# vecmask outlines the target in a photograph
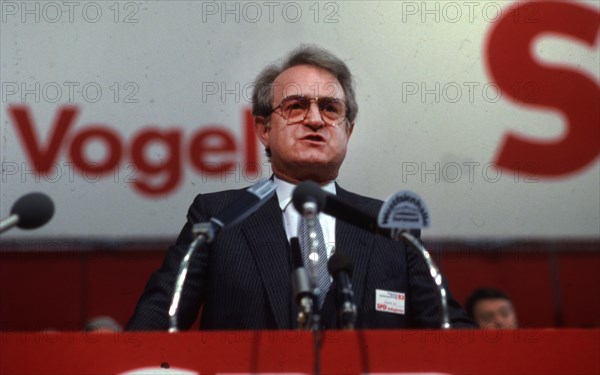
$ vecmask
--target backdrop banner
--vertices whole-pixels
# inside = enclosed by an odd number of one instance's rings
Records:
[[[246,187],[271,174],[271,168],[254,133],[250,102],[254,79],[261,69],[303,43],[313,43],[328,49],[348,63],[356,79],[359,113],[338,182],[352,191],[382,199],[402,189],[419,193],[431,211],[431,226],[423,235],[430,238],[598,239],[600,235],[600,48],[600,3],[596,1],[479,1],[226,1],[1,1],[0,215],[6,218],[14,201],[31,190],[45,192],[55,201],[56,214],[50,223],[36,231],[13,230],[2,235],[3,240],[22,238],[105,238],[110,239],[174,237],[185,222],[187,209],[197,194]]]

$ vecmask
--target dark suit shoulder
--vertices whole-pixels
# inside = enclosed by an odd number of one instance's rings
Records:
[[[337,196],[341,199],[347,203],[351,204],[356,207],[360,210],[374,218],[378,218],[380,210],[384,203],[384,201],[350,192],[336,185]],[[415,237],[420,237],[421,230],[412,230],[410,231]]]
[[[342,188],[338,185],[336,185],[336,192],[338,197],[346,202],[351,203],[356,205],[367,212],[373,214],[377,214],[384,202],[381,200],[365,196],[351,192]]]
[[[200,193],[194,198],[193,202],[188,211],[188,219],[192,222],[201,222],[206,220],[223,209],[238,198],[246,188],[236,189],[207,193]]]

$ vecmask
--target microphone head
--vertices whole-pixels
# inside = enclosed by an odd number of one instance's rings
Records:
[[[349,277],[352,277],[353,269],[353,261],[351,257],[339,251],[335,251],[335,253],[330,258],[327,266],[330,274],[335,276],[339,272],[343,271],[347,273]]]
[[[17,226],[22,229],[34,229],[42,226],[48,222],[52,217],[54,213],[54,205],[51,199],[45,194],[36,192],[27,194],[18,199],[14,204],[11,210],[11,214],[18,215],[19,218]]]
[[[317,212],[321,212],[325,204],[326,197],[327,193],[316,182],[310,181],[303,181],[298,184],[294,190],[292,196],[292,201],[294,206],[298,212],[303,213],[304,209],[304,204],[308,202],[312,202],[316,204],[317,208]]]
[[[393,230],[418,230],[429,226],[429,212],[423,200],[415,193],[408,191],[400,191],[389,196],[380,209],[378,216],[378,227]]]

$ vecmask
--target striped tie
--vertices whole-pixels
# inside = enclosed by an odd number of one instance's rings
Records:
[[[311,279],[314,288],[314,292],[317,298],[319,309],[322,307],[326,295],[329,289],[331,281],[327,266],[327,254],[322,229],[317,216],[310,218],[306,216],[301,216],[299,222],[299,229],[298,229],[300,245],[302,250],[303,260],[308,273]],[[313,226],[313,238],[311,238],[310,227]]]

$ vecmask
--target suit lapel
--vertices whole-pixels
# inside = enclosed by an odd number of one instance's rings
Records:
[[[366,281],[368,267],[371,254],[371,250],[374,237],[366,231],[346,223],[342,220],[336,218],[336,251],[340,251],[348,255],[352,258],[354,265],[354,270],[352,278],[352,282],[355,298],[357,305],[361,304],[363,294]],[[341,199],[362,209],[361,203],[357,196],[344,190],[337,186],[337,196]]]
[[[242,231],[248,242],[250,250],[255,259],[257,267],[268,297],[270,306],[278,328],[285,329],[291,327],[289,322],[292,290],[290,283],[281,281],[289,281],[291,271],[289,253],[289,245],[283,224],[281,211],[276,194],[260,209],[242,223]]]
[[[289,243],[284,229],[282,213],[276,195],[260,209],[242,223],[242,231],[249,245],[250,250],[254,258],[268,298],[270,306],[278,328],[288,330],[291,326],[291,318],[292,294],[291,285],[289,281],[291,272]],[[336,223],[336,251],[341,251],[351,257],[354,263],[354,270],[352,281],[356,303],[360,305],[364,294],[364,290],[374,236],[337,218]],[[359,196],[348,192],[337,186],[337,195],[341,199],[360,208],[363,204]]]

